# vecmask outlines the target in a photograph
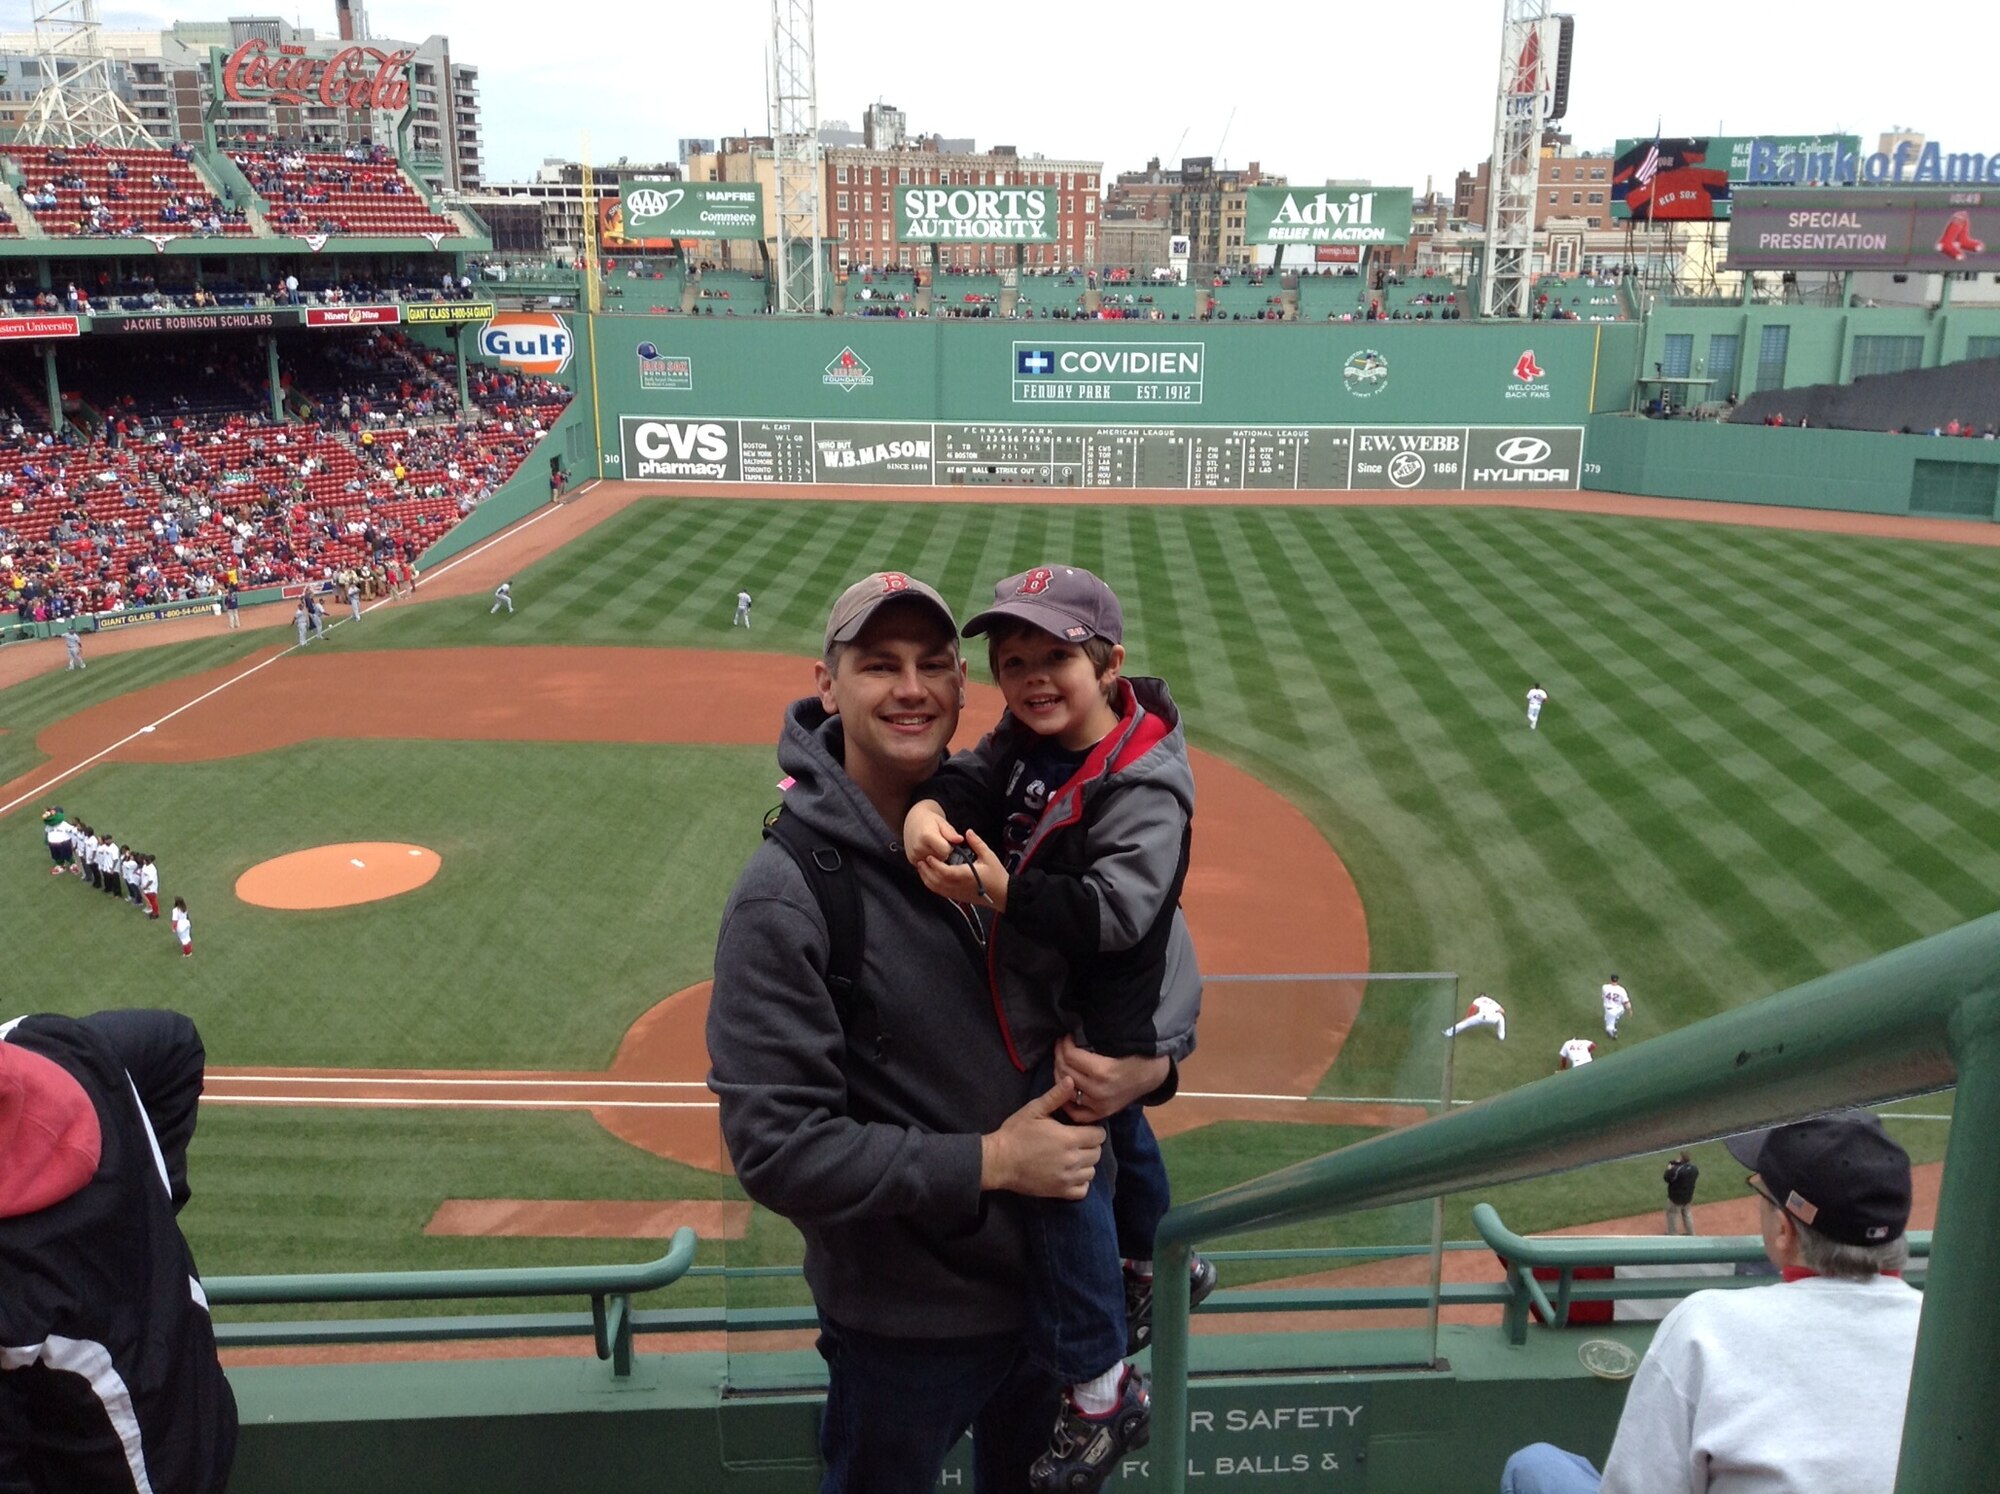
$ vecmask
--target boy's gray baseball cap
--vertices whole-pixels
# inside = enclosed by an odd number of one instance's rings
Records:
[[[968,621],[963,630],[967,637],[987,632],[1002,619],[1019,619],[1073,644],[1099,637],[1113,643],[1122,642],[1122,608],[1109,586],[1088,570],[1064,566],[1040,566],[1003,580],[996,585],[994,604]]]
[[[852,642],[879,608],[892,602],[917,601],[932,607],[955,638],[959,630],[952,612],[941,596],[926,583],[900,572],[876,572],[849,586],[836,601],[829,615],[822,649],[830,651],[834,645]]]

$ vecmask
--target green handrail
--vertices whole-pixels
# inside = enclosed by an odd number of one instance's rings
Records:
[[[1953,1245],[1931,1263],[1897,1485],[1902,1491],[1982,1487],[2000,1461],[2000,1419],[1990,1415],[1991,1367],[2000,1361],[2000,1295],[1991,1290],[2000,1238],[2000,915],[1991,915],[1596,1062],[1174,1209],[1162,1223],[1156,1245],[1154,1466],[1172,1494],[1186,1488],[1188,1259],[1198,1240],[1444,1195],[1661,1150],[1847,1106],[1882,1102],[1957,1085],[1955,1119],[1941,1190],[1937,1227]]]
[[[631,1296],[669,1286],[688,1272],[696,1255],[697,1239],[693,1230],[683,1226],[673,1233],[666,1254],[649,1262],[627,1265],[212,1277],[202,1283],[210,1306],[585,1295],[591,1299],[592,1329],[598,1359],[611,1359],[616,1376],[629,1376],[633,1358]]]

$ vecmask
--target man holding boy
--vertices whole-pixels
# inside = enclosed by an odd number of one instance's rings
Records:
[[[1168,1085],[1166,1058],[1108,1058],[1075,1049],[1052,1021],[1013,1031],[1015,1045],[1038,1060],[1056,1044],[1056,1083],[1039,1095],[1012,1059],[986,993],[982,926],[961,907],[928,894],[901,853],[897,830],[916,790],[938,770],[964,704],[964,673],[953,614],[933,589],[901,573],[879,572],[847,588],[830,613],[812,695],[788,708],[778,758],[792,779],[783,814],[795,818],[860,897],[864,936],[853,991],[838,998],[829,983],[830,929],[801,866],[783,846],[767,840],[744,870],[722,918],[707,1034],[724,1138],[746,1192],[800,1227],[830,1381],[821,1432],[824,1494],[931,1494],[950,1448],[972,1429],[975,1491],[1019,1494],[1056,1418],[1060,1387],[1025,1354],[1026,1224],[1016,1196],[1080,1198],[1088,1191],[1104,1136],[1095,1122]]]

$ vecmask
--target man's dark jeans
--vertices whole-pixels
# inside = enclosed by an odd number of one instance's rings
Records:
[[[1058,1410],[1061,1386],[1030,1360],[1018,1334],[929,1340],[884,1337],[837,1325],[822,1315],[818,1349],[829,1366],[830,1381],[819,1441],[825,1466],[820,1494],[934,1494],[946,1455],[969,1428],[973,1434],[974,1494],[1028,1494],[1028,1467],[1048,1446]]]

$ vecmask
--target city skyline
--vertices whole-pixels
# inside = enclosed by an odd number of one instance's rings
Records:
[[[1029,0],[1005,12],[927,12],[909,21],[843,0],[820,0],[817,17],[819,115],[858,127],[865,106],[882,99],[906,111],[910,130],[1016,146],[1022,154],[1102,160],[1106,176],[1205,155],[1236,167],[1255,161],[1298,182],[1356,179],[1449,192],[1453,173],[1483,160],[1490,149],[1501,15],[1491,0],[1440,0],[1422,14],[1424,37],[1396,46],[1385,28],[1315,11],[1246,24],[1236,42],[1195,12],[1101,25],[1077,20],[1075,9]],[[1819,8],[1809,29],[1773,0],[1731,6],[1727,33],[1678,17],[1578,2],[1570,113],[1564,127],[1580,150],[1609,148],[1619,136],[1672,135],[1848,132],[1867,142],[1894,125],[1922,129],[1954,150],[2000,152],[2000,127],[1974,119],[1980,49],[1937,47],[1971,7],[1948,3],[1939,25],[1865,32],[1859,7]],[[574,0],[553,29],[544,6],[500,0],[473,9],[436,0],[381,0],[368,14],[377,33],[408,39],[446,32],[455,59],[480,69],[487,181],[527,180],[545,157],[576,158],[587,131],[592,159],[672,159],[679,138],[764,133],[769,8],[755,0],[704,10],[690,44],[662,11],[633,13],[602,0]],[[100,12],[106,29],[164,27],[176,16],[167,6],[125,3]],[[335,30],[331,0],[319,10],[278,12],[325,35]],[[0,29],[28,28],[28,0],[3,0]],[[1844,82],[1865,65],[1867,88],[1848,90]]]

